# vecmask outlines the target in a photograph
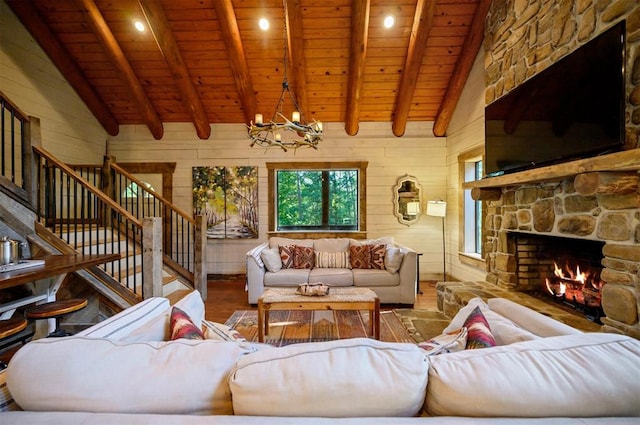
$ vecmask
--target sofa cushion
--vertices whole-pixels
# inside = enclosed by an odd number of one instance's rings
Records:
[[[376,239],[358,240],[352,239],[350,243],[352,245],[350,246],[357,245],[369,245],[380,244],[384,245],[388,247],[394,246],[394,238],[392,237],[381,237]]]
[[[384,244],[375,244],[369,245],[370,255],[370,264],[371,268],[381,270],[385,269],[385,262],[384,264],[385,259],[386,247]]]
[[[539,337],[528,331],[520,327],[510,320],[491,310],[481,298],[477,297],[470,300],[467,305],[460,309],[451,321],[449,325],[443,330],[443,333],[448,333],[463,326],[466,319],[473,310],[478,306],[487,320],[493,336],[498,345],[505,345],[517,342],[538,339]]]
[[[467,329],[467,334],[466,349],[475,349],[493,347],[497,345],[497,344],[491,332],[489,324],[478,306],[476,306],[466,319],[462,327]]]
[[[558,321],[512,301],[502,298],[490,298],[487,302],[489,308],[493,311],[507,318],[516,324],[522,327],[526,327],[531,332],[541,337],[557,336],[561,335],[578,334],[583,332]]]
[[[266,248],[260,252],[260,257],[264,264],[266,268],[269,272],[277,272],[281,270],[283,266],[281,256],[280,258],[279,248]]]
[[[310,239],[295,239],[279,237],[271,237],[269,240],[269,247],[271,248],[288,245],[295,245],[309,247],[314,247],[314,240]]]
[[[306,247],[295,245],[294,248],[294,268],[301,269],[312,269],[315,264],[315,258],[314,249],[311,247]]]
[[[137,328],[131,329],[129,333],[117,339],[126,342],[163,341],[170,340],[170,320],[171,308],[167,306],[168,307],[155,317]],[[177,301],[174,305],[186,313],[194,324],[201,329],[205,313],[205,306],[199,291],[192,291]],[[93,336],[93,334],[85,336]]]
[[[400,282],[400,277],[398,273],[392,274],[388,273],[386,270],[368,269],[352,269],[353,275],[354,286],[367,287],[399,286]]]
[[[419,412],[424,400],[428,366],[426,353],[413,344],[387,343],[364,338],[355,338],[327,342],[295,344],[277,349],[256,352],[239,359],[236,367],[229,379],[235,415],[337,417],[414,416]]]
[[[164,340],[166,335],[165,320],[165,315],[169,309],[169,303],[168,299],[161,297],[153,297],[143,301],[104,320],[86,329],[76,333],[76,336],[85,336],[95,338],[121,339],[128,336],[133,332],[160,317],[163,324],[159,327],[154,328],[154,333],[148,333],[149,340],[155,340],[160,341]],[[166,325],[168,328],[168,321]]]
[[[352,269],[371,269],[371,257],[370,250],[368,245],[354,245],[349,248],[350,265]]]
[[[315,263],[315,267],[322,268],[341,268],[345,269],[350,268],[350,260],[348,251],[328,252],[320,252],[316,251],[315,254],[316,258]]]
[[[239,358],[255,350],[249,345],[233,342],[182,340],[162,342],[124,343],[119,341],[103,339],[94,339],[74,336],[70,338],[49,338],[33,341],[21,348],[13,357],[6,377],[9,389],[15,400],[24,410],[183,414],[232,414],[231,396],[227,381],[228,375]]]
[[[281,259],[282,269],[288,269],[295,268],[294,262],[295,256],[295,245],[282,245],[278,247],[278,248]]]
[[[480,350],[467,350],[442,356],[431,357],[426,402],[426,410],[429,415],[489,417],[575,417],[640,416],[640,380],[637,373],[640,368],[640,341],[621,335],[602,333],[593,333],[544,338]]]
[[[301,283],[305,283],[309,282],[310,269],[292,269],[283,269],[276,273],[266,272],[264,278],[264,286],[296,286]]]
[[[400,268],[404,255],[400,248],[394,247],[387,247],[385,255],[384,264],[385,269],[390,273],[396,273]]]
[[[330,252],[348,252],[351,241],[349,238],[320,238],[313,240],[313,246],[315,251]]]
[[[338,287],[353,286],[353,274],[351,270],[347,268],[315,268],[309,272],[308,283],[325,283],[332,287]]]
[[[183,339],[202,340],[204,339],[204,335],[201,329],[196,326],[188,315],[184,311],[179,308],[174,306],[171,310],[170,321],[170,340]]]

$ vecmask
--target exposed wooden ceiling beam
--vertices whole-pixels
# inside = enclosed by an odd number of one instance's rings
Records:
[[[303,26],[300,0],[286,0],[286,9],[287,13],[285,17],[287,30],[287,44],[289,52],[289,67],[292,77],[293,91],[301,113],[308,111],[308,102],[306,78],[305,72],[306,68],[304,45],[301,41],[303,38]]]
[[[349,76],[345,125],[345,130],[348,135],[353,136],[357,134],[359,129],[359,119],[364,71],[364,67],[367,50],[368,32],[370,12],[370,0],[352,0],[351,34]]]
[[[257,107],[257,102],[242,42],[234,9],[231,0],[212,0],[214,6],[225,44],[226,45],[231,66],[234,72],[234,78],[244,112],[246,122],[253,120]]]
[[[465,84],[470,73],[484,37],[484,23],[492,0],[480,0],[477,6],[475,14],[463,46],[462,51],[448,85],[442,102],[434,123],[433,132],[434,136],[445,136],[448,127]]]
[[[139,0],[139,3],[159,48],[165,59],[173,75],[177,87],[180,92],[184,106],[190,114],[195,127],[197,134],[200,139],[208,139],[211,133],[211,129],[207,114],[192,81],[191,77],[184,62],[178,46],[166,16],[162,7],[158,0]]]
[[[436,0],[418,0],[412,28],[410,36],[409,45],[404,69],[402,76],[394,110],[392,129],[394,135],[400,137],[404,134],[411,104],[413,100],[416,85],[433,20],[436,4]]]
[[[103,47],[107,55],[113,64],[118,70],[121,77],[126,84],[132,94],[135,103],[154,138],[158,140],[162,138],[163,134],[163,125],[158,115],[147,96],[141,84],[121,48],[107,24],[104,18],[93,0],[79,0],[81,6],[81,10],[86,18],[87,22]]]
[[[81,69],[75,63],[68,52],[57,39],[43,20],[31,2],[22,0],[6,0],[6,2],[62,74],[105,130],[110,136],[116,136],[119,132],[119,124],[88,81]]]

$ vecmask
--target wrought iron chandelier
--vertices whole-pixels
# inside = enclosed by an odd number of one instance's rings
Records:
[[[288,60],[287,30],[286,23],[286,0],[284,0],[284,64],[284,70],[281,94],[272,117],[270,121],[265,123],[262,114],[256,114],[254,119],[248,127],[248,134],[251,141],[251,148],[255,145],[266,148],[277,147],[283,149],[286,153],[287,149],[297,149],[301,147],[310,147],[316,149],[318,144],[323,138],[323,123],[314,119],[310,124],[306,121],[303,113],[297,102],[294,94],[290,89],[287,76]],[[287,94],[295,107],[290,121],[283,113],[282,108]]]

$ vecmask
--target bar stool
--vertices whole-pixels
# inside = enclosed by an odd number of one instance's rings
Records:
[[[33,320],[52,319],[56,319],[56,329],[47,336],[49,337],[56,337],[69,336],[70,334],[60,328],[60,322],[62,317],[68,314],[81,310],[86,307],[88,303],[88,299],[69,299],[65,300],[55,301],[37,305],[25,311],[25,318]]]
[[[0,342],[5,339],[18,333],[25,329],[26,329],[28,323],[26,319],[22,318],[12,318],[4,320],[0,320]],[[6,362],[0,361],[0,370],[4,370],[7,366]]]

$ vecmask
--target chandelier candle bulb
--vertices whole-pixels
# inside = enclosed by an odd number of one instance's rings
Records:
[[[281,140],[281,134],[279,133],[275,133],[275,137],[274,135],[276,141],[280,142]]]
[[[261,114],[255,114],[255,124],[258,125],[262,125],[263,123],[263,115]]]
[[[300,122],[300,112],[298,111],[293,111],[292,116],[292,120],[295,124],[296,123]]]

